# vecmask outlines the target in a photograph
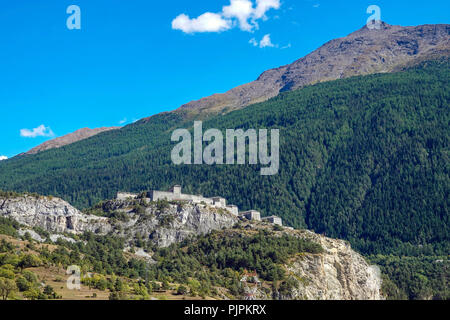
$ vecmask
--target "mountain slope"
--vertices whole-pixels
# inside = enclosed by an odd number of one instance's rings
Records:
[[[83,128],[71,133],[64,136],[60,137],[47,141],[25,153],[25,154],[29,155],[38,153],[47,150],[55,148],[59,148],[91,137],[103,132],[120,129],[120,127],[103,127],[101,128],[92,129],[88,128]]]
[[[226,112],[244,107],[254,103],[265,101],[277,95],[281,92],[294,90],[309,84],[367,74],[392,72],[434,57],[445,55],[450,56],[450,25],[425,25],[414,27],[393,26],[383,23],[380,30],[370,30],[365,26],[361,29],[343,38],[332,40],[310,54],[288,65],[266,71],[255,81],[235,88],[223,94],[218,94],[185,104],[176,111],[189,117],[203,117],[207,114],[214,114]]]
[[[135,191],[155,189],[163,190],[174,184],[183,184],[187,192],[209,196],[220,194],[243,209],[259,209],[266,215],[275,214],[281,216],[288,225],[310,228],[326,235],[350,240],[355,247],[365,253],[393,253],[448,252],[449,235],[448,194],[450,189],[448,149],[449,143],[449,61],[429,62],[403,72],[359,77],[319,84],[283,94],[269,101],[214,118],[204,123],[204,128],[275,128],[280,129],[280,173],[274,176],[261,178],[258,166],[242,166],[172,165],[170,155],[173,145],[169,139],[174,128],[193,126],[174,113],[162,114],[115,131],[109,132],[61,149],[55,149],[32,156],[13,159],[0,163],[0,188],[6,190],[29,191],[59,196],[80,207],[91,206],[100,200],[112,198],[118,190]]]
[[[425,25],[413,27],[392,26],[383,22],[380,30],[370,30],[365,26],[345,37],[330,41],[310,54],[296,61],[292,64],[269,70],[260,75],[256,81],[235,88],[223,94],[218,94],[185,104],[174,112],[187,119],[198,118],[203,118],[207,115],[225,113],[256,103],[268,100],[282,92],[294,90],[310,84],[368,74],[393,72],[405,67],[414,65],[422,61],[442,56],[450,56],[450,25]],[[120,129],[118,127],[92,129],[84,128],[65,136],[48,141],[30,150],[26,154],[34,154],[48,149],[57,148],[79,141],[109,130]]]

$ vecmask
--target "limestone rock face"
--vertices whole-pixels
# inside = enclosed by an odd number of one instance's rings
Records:
[[[214,230],[219,230],[233,227],[239,219],[227,211],[213,208],[198,204],[172,204],[160,209],[154,203],[145,208],[145,212],[137,214],[133,210],[134,202],[114,200],[106,203],[108,211],[125,213],[127,222],[113,219],[84,214],[66,202],[58,198],[38,197],[26,195],[15,198],[0,198],[0,216],[10,218],[28,227],[39,227],[51,233],[67,233],[80,234],[88,231],[100,234],[111,234],[122,237],[132,243],[138,235],[144,241],[151,240],[157,247],[167,247],[174,243],[181,242],[190,237],[207,234]]]
[[[25,195],[15,198],[0,198],[0,216],[3,217],[11,218],[24,225],[30,227],[39,227],[51,233],[72,233],[77,234],[89,231],[103,234],[109,232],[111,229],[108,219],[94,216],[85,215],[66,202],[57,198],[37,197]]]
[[[148,239],[154,243],[157,247],[167,247],[174,243],[182,242],[186,239],[200,235],[205,235],[215,230],[219,230],[232,227],[238,222],[238,218],[227,211],[213,208],[199,204],[172,204],[163,209],[158,209],[156,205],[152,204],[145,209],[145,213],[140,215],[129,212],[130,221],[124,222],[118,224],[120,231],[116,234],[127,239],[133,239],[138,235],[144,240]]]
[[[286,267],[289,273],[295,278],[299,280],[298,288],[293,289],[289,295],[279,297],[283,299],[331,300],[378,300],[382,299],[380,292],[382,282],[381,277],[381,273],[378,267],[368,265],[362,256],[353,250],[348,242],[344,241],[327,238],[308,231],[303,231],[303,236],[321,244],[325,251],[324,253],[315,255],[309,254],[301,254],[294,258]]]

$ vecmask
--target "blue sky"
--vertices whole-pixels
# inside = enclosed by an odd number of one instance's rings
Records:
[[[295,61],[331,39],[344,36],[362,27],[370,16],[365,12],[368,6],[374,4],[380,6],[382,20],[391,24],[406,25],[449,23],[450,0],[433,1],[295,0],[231,0],[178,0],[174,1],[122,0],[20,0],[16,1],[3,1],[0,5],[0,105],[1,118],[0,137],[0,156],[12,157],[54,137],[63,135],[84,127],[119,126],[164,111],[172,110],[187,102],[230,89],[238,85],[252,81],[263,71]],[[71,5],[77,5],[81,10],[81,30],[69,30],[66,25],[67,9]]]

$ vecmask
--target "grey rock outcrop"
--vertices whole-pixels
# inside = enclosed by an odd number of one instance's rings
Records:
[[[353,250],[348,242],[341,240],[331,239],[306,230],[288,230],[286,227],[284,232],[292,236],[310,240],[321,245],[323,252],[315,254],[307,253],[299,253],[291,257],[283,267],[286,272],[286,277],[291,284],[289,287],[280,288],[275,291],[268,291],[253,283],[243,282],[244,294],[242,298],[250,300],[265,300],[269,299],[282,300],[384,300],[381,291],[382,280],[380,269],[376,266],[369,265],[362,256]]]
[[[363,257],[352,249],[349,243],[345,241],[327,238],[308,231],[303,231],[304,236],[316,242],[321,244],[325,251],[324,253],[315,255],[311,254],[302,254],[294,258],[286,267],[289,273],[295,278],[300,280],[298,287],[293,290],[290,295],[281,298],[293,299],[322,300],[378,300],[382,299],[380,292],[382,282],[381,277],[381,272],[377,266],[371,266],[365,261]]]
[[[201,235],[205,235],[214,230],[219,230],[232,227],[238,222],[238,218],[227,211],[214,208],[199,204],[190,204],[186,203],[180,204],[171,204],[163,209],[158,209],[156,204],[153,203],[145,209],[145,213],[141,214],[136,214],[128,211],[129,221],[125,222],[116,223],[116,227],[119,226],[117,234],[127,239],[133,239],[138,235],[145,240],[149,240],[159,247],[167,247],[174,243],[181,242],[189,238]]]
[[[110,231],[111,229],[108,219],[100,217],[85,215],[66,202],[58,198],[38,197],[27,195],[10,198],[0,198],[0,216],[13,219],[22,224],[29,227],[39,227],[51,233],[71,233],[78,234],[87,231],[104,234]]]
[[[41,243],[46,241],[46,239],[42,237],[36,232],[34,230],[28,229],[20,229],[19,231],[18,229],[18,234],[23,237],[27,235],[28,234],[31,238],[32,239],[36,241]]]
[[[131,243],[138,236],[145,241],[150,241],[159,247],[166,247],[194,236],[207,234],[214,230],[220,230],[224,228],[230,228],[237,223],[238,218],[227,211],[209,207],[199,204],[170,204],[163,208],[158,208],[157,204],[151,203],[139,214],[134,212],[136,201],[109,201],[104,204],[110,212],[119,212],[126,215],[126,221],[85,214],[79,211],[66,202],[58,198],[26,195],[16,197],[0,198],[0,216],[10,218],[30,228],[37,227],[49,232],[60,234],[65,233],[80,234],[86,232],[93,232],[99,234],[113,234],[124,238]]]

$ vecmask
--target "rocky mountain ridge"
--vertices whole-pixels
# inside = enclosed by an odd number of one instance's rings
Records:
[[[380,29],[369,29],[365,26],[345,37],[329,41],[318,49],[291,64],[272,69],[263,73],[253,82],[235,88],[223,94],[218,94],[185,104],[175,111],[190,117],[196,117],[206,114],[215,114],[239,109],[252,104],[268,100],[282,92],[294,90],[312,84],[355,76],[398,71],[405,67],[417,64],[425,60],[437,57],[450,55],[450,25],[445,24],[413,26],[409,27],[395,26],[383,22]]]

